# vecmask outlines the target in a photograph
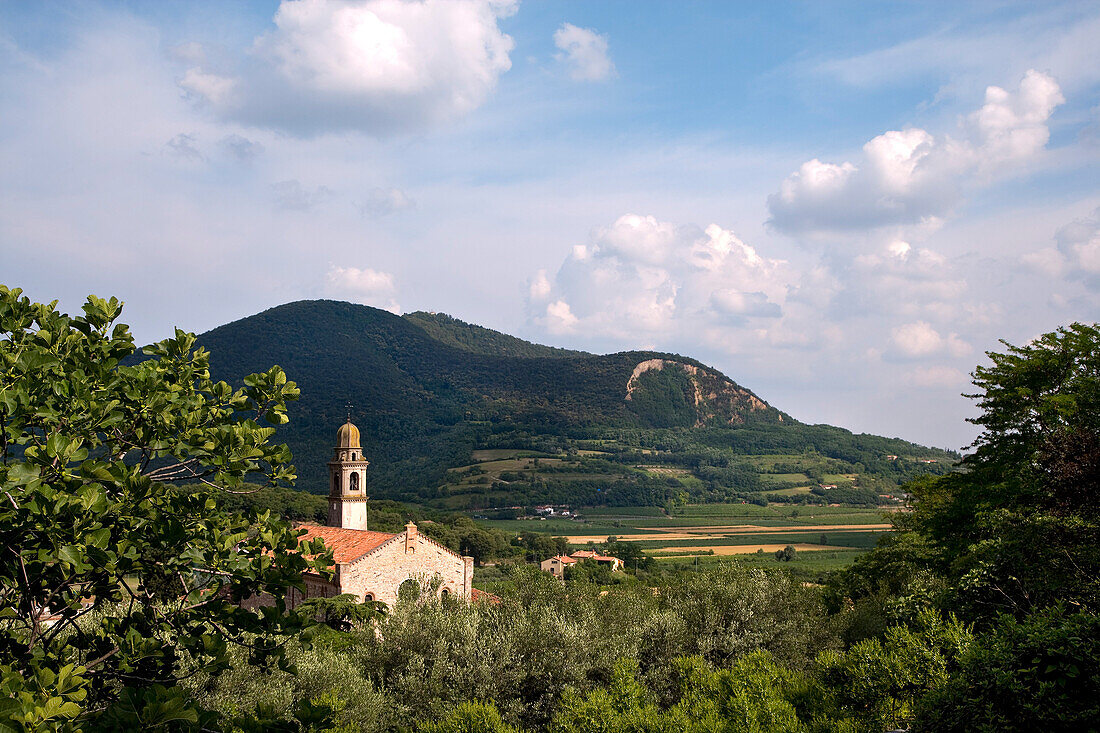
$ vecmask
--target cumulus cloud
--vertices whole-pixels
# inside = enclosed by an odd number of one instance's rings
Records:
[[[274,16],[275,29],[256,39],[247,62],[238,74],[192,66],[184,75],[179,85],[223,117],[308,135],[331,130],[357,130],[379,135],[422,127],[459,116],[479,107],[493,90],[500,75],[509,70],[513,40],[499,29],[498,20],[514,12],[517,4],[509,0],[427,0],[401,3],[394,0],[283,0]]]
[[[885,132],[865,144],[858,162],[828,163],[815,158],[805,163],[781,184],[779,191],[768,197],[771,225],[789,232],[854,229],[921,222],[945,215],[957,203],[964,190],[1035,157],[1045,146],[1049,138],[1048,121],[1054,109],[1065,101],[1056,80],[1033,69],[1026,74],[1014,93],[993,85],[987,88],[983,106],[965,119],[963,138],[937,137],[919,127]]]
[[[539,270],[534,277],[530,280],[528,294],[530,302],[539,303],[546,301],[550,296],[552,289],[546,270]]]
[[[1078,219],[1060,228],[1055,235],[1056,246],[1044,248],[1023,254],[1020,259],[1027,268],[1037,270],[1050,277],[1067,277],[1071,279],[1084,281],[1089,287],[1100,288],[1100,208],[1096,208],[1092,215]]]
[[[335,297],[349,298],[360,303],[384,309],[399,315],[401,310],[393,296],[396,289],[393,274],[368,268],[344,267],[331,265],[326,277],[326,292]]]
[[[608,53],[608,40],[606,35],[602,35],[592,29],[582,28],[569,23],[564,23],[553,35],[555,46],[562,52],[555,55],[555,59],[567,67],[571,78],[577,81],[603,81],[615,76],[616,71]]]
[[[588,335],[640,341],[689,329],[735,324],[744,325],[777,319],[783,314],[782,304],[791,286],[785,261],[763,257],[731,231],[713,223],[705,229],[692,225],[679,225],[649,216],[629,214],[619,217],[612,225],[595,230],[586,244],[576,245],[552,280],[541,270],[529,283],[529,302],[533,320],[553,333],[581,331]]]
[[[892,342],[900,354],[905,357],[915,358],[924,357],[945,352],[956,357],[966,356],[972,348],[956,334],[952,333],[944,337],[925,321],[918,321],[897,326],[892,333]]]
[[[179,82],[179,86],[187,93],[197,99],[206,101],[216,107],[232,103],[238,84],[237,80],[211,73],[207,73],[197,66],[188,69]]]
[[[396,188],[372,188],[358,205],[359,210],[362,215],[369,218],[380,218],[403,210],[415,208],[417,203],[405,192]]]

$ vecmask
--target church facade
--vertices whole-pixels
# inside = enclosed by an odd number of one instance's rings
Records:
[[[330,581],[312,572],[304,577],[306,593],[293,590],[287,600],[291,608],[307,598],[352,594],[362,601],[381,601],[391,606],[396,603],[402,585],[412,580],[421,589],[434,588],[438,595],[473,599],[473,557],[460,555],[420,533],[415,523],[409,522],[401,533],[371,532],[367,526],[366,496],[368,462],[362,454],[359,429],[349,421],[338,429],[333,459],[329,464],[330,481],[328,503],[328,520],[326,526],[303,524],[298,527],[304,531],[302,541],[320,537],[334,553],[333,577]]]

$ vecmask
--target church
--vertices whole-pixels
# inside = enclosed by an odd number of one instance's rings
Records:
[[[330,478],[327,525],[301,524],[299,528],[305,530],[302,541],[320,537],[334,553],[334,575],[330,581],[312,573],[305,575],[306,594],[293,589],[287,600],[291,608],[306,598],[352,594],[362,601],[380,601],[392,606],[397,602],[399,588],[410,580],[421,588],[436,587],[437,594],[473,600],[477,597],[472,587],[474,561],[472,557],[460,555],[418,532],[416,524],[409,522],[402,533],[371,532],[367,526],[366,496],[368,462],[363,456],[358,428],[349,421],[338,429],[333,459],[328,463]]]

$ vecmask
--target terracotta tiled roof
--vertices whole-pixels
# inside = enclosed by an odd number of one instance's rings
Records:
[[[618,558],[610,556],[594,555],[591,559],[598,561],[612,561],[619,562]]]
[[[555,559],[563,563],[567,564],[579,562],[574,558],[564,555],[560,555],[550,559]]]
[[[333,549],[335,563],[340,564],[352,562],[380,546],[397,535],[395,534],[326,526],[303,524],[298,527],[306,531],[300,538],[300,542],[320,537],[328,547]]]
[[[474,588],[471,588],[471,602],[485,602],[493,604],[500,604],[502,599],[494,594]]]
[[[591,558],[596,557],[596,553],[594,551],[586,550],[582,550],[571,553],[573,558]]]

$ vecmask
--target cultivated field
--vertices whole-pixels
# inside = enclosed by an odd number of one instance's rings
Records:
[[[572,546],[579,547],[606,542],[609,537],[637,543],[648,555],[666,562],[712,556],[745,561],[763,551],[769,557],[777,550],[792,544],[799,553],[825,553],[829,567],[841,567],[876,544],[878,538],[892,529],[887,514],[883,510],[848,507],[818,507],[794,509],[775,505],[764,507],[748,504],[709,504],[680,506],[671,518],[658,508],[601,508],[581,511],[581,519],[552,518],[540,520],[487,520],[480,523],[510,532],[543,532],[566,537]]]

